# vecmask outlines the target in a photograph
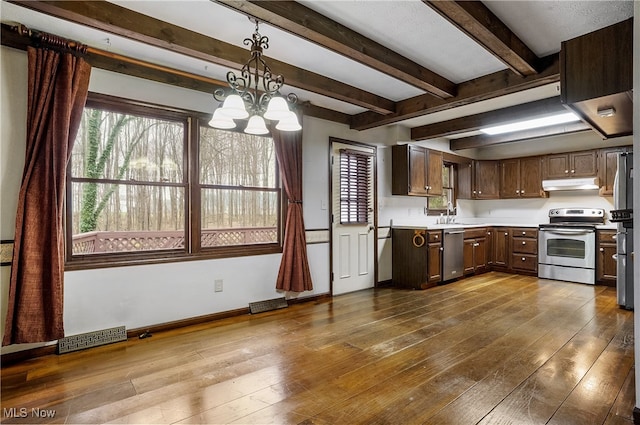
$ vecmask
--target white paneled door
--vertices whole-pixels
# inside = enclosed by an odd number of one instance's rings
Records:
[[[332,159],[332,268],[333,282],[332,291],[334,295],[375,287],[375,250],[376,244],[374,224],[374,183],[375,149],[367,146],[346,144],[333,141],[331,153]]]

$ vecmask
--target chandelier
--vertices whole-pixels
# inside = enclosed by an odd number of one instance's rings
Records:
[[[251,58],[242,66],[240,77],[230,70],[225,77],[230,88],[229,93],[220,87],[214,91],[213,96],[217,101],[223,103],[214,112],[209,125],[215,128],[224,129],[236,128],[235,119],[249,119],[244,132],[251,134],[266,134],[270,131],[266,127],[265,119],[278,122],[276,129],[283,131],[297,131],[301,129],[297,116],[294,112],[289,109],[288,103],[295,104],[298,97],[292,93],[284,98],[279,91],[284,83],[284,78],[280,75],[273,75],[270,68],[262,57],[263,50],[268,49],[269,38],[259,33],[257,20],[255,20],[255,31],[251,38],[245,38],[243,44],[250,45]]]

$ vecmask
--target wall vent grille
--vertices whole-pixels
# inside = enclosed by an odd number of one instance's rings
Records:
[[[127,340],[127,336],[125,326],[121,326],[112,328],[75,335],[63,338],[58,341],[58,354],[62,354],[89,348]]]
[[[284,297],[280,298],[249,303],[250,314],[254,314],[288,307],[288,303]]]

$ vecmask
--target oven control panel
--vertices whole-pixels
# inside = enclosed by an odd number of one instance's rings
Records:
[[[592,208],[558,208],[556,209],[551,209],[549,212],[549,217],[593,217],[597,218],[600,217],[604,217],[605,212],[604,209]]]

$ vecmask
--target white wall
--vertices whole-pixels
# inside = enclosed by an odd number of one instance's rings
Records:
[[[256,256],[65,272],[64,318],[66,336],[121,325],[129,329],[143,327],[246,307],[250,302],[283,296],[274,289],[281,254]],[[330,261],[328,237],[329,223],[329,136],[360,142],[383,145],[408,136],[408,130],[394,127],[360,132],[350,130],[346,126],[305,116],[303,123],[304,217],[307,230],[317,230],[315,243],[307,245],[314,290],[298,295],[302,297],[329,292]],[[13,240],[17,199],[24,161],[26,117],[26,53],[2,46],[0,66],[1,131],[0,148],[1,198],[0,239]],[[183,89],[93,68],[90,83],[90,91],[205,112],[210,112],[213,106],[210,94]],[[10,267],[0,267],[0,284],[2,297],[0,331],[4,332]],[[390,276],[390,256],[381,241],[380,248],[386,270],[381,276]],[[32,348],[31,344],[2,347],[2,353]],[[214,292],[215,279],[223,279],[224,292]]]

